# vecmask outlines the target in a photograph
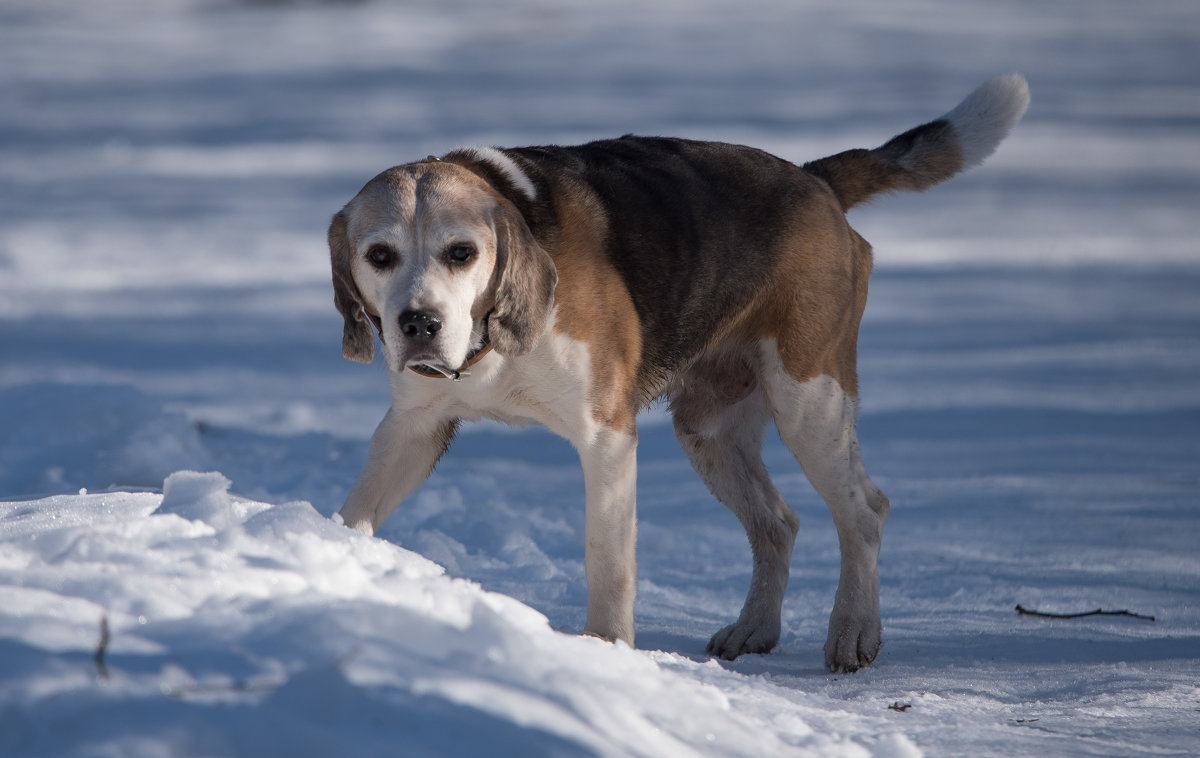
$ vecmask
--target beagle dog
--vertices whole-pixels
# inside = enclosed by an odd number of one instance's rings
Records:
[[[354,361],[373,361],[377,331],[388,370],[392,405],[371,440],[366,464],[339,514],[347,526],[372,533],[430,473],[464,419],[490,418],[516,424],[539,423],[570,441],[580,454],[585,482],[587,613],[584,633],[634,645],[636,416],[652,399],[668,400],[678,441],[713,495],[733,511],[747,532],[754,560],[749,592],[737,620],[712,636],[707,651],[724,659],[772,650],[780,637],[782,604],[798,519],[774,487],[760,457],[764,427],[771,420],[833,515],[841,550],[841,571],[824,650],[826,667],[839,673],[871,664],[881,644],[877,558],[889,502],[864,470],[856,437],[856,341],[872,266],[872,247],[848,225],[845,212],[881,192],[925,189],[985,160],[1018,120],[1029,103],[1025,78],[1010,74],[991,78],[943,117],[905,132],[873,150],[850,150],[800,166],[751,147],[678,139],[629,136],[571,147],[469,148],[388,169],[374,178],[334,217],[328,233],[336,306],[344,318],[343,354]]]

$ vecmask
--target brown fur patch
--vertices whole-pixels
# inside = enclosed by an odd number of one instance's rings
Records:
[[[623,280],[604,254],[603,247],[607,232],[607,219],[600,204],[586,187],[563,181],[554,191],[555,210],[559,223],[557,238],[547,245],[559,273],[559,282],[556,294],[558,313],[556,331],[588,345],[592,368],[592,384],[589,391],[593,417],[598,422],[619,431],[632,433],[638,408],[637,373],[641,357],[641,337],[640,320]]]
[[[856,349],[858,328],[865,305],[872,260],[870,245],[850,228],[834,197],[815,193],[809,201],[796,208],[793,217],[783,226],[777,265],[771,276],[772,286],[747,316],[743,332],[748,339],[775,339],[785,370],[798,382],[828,374],[849,394],[857,395]]]

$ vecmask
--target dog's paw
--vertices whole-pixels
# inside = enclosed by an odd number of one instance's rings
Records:
[[[833,673],[852,673],[871,664],[877,655],[881,646],[881,627],[877,618],[870,621],[856,623],[852,622],[831,624],[824,650],[826,667]]]
[[[722,629],[713,636],[706,647],[706,653],[727,660],[733,660],[745,653],[764,654],[770,652],[778,642],[780,634],[780,625],[757,624],[739,621]]]

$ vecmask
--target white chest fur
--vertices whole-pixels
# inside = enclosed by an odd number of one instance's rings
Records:
[[[514,360],[493,352],[472,367],[470,374],[460,381],[426,377],[410,371],[389,373],[394,412],[427,414],[432,418],[475,420],[487,418],[518,425],[539,424],[575,443],[583,442],[594,434],[595,423],[591,418],[588,395],[591,384],[591,358],[587,344],[549,331],[533,351]]]

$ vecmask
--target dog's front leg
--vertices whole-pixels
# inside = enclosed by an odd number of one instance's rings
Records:
[[[339,514],[347,526],[372,534],[408,495],[427,478],[449,444],[457,427],[457,419],[431,420],[423,414],[402,412],[392,408],[387,413],[372,437],[366,463]]]
[[[633,608],[636,591],[636,432],[619,432],[603,426],[587,443],[578,445],[584,472],[586,499],[585,535],[585,564],[588,589],[588,607],[584,633],[610,640],[621,640],[632,646],[634,642]]]

